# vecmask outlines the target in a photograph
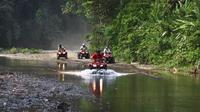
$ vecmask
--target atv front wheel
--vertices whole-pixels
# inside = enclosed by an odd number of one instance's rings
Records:
[[[83,55],[79,53],[78,55],[78,59],[82,59],[83,57]]]
[[[90,59],[90,55],[88,53],[86,56],[86,59]]]
[[[115,63],[115,58],[114,59],[113,57],[112,62]]]
[[[77,56],[78,59],[80,59],[80,53],[78,53]]]
[[[115,63],[115,59],[113,57],[111,58],[110,59],[110,63]]]

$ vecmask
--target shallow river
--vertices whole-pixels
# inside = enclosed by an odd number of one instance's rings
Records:
[[[32,73],[36,72],[47,78],[55,77],[55,80],[64,81],[70,82],[80,86],[90,91],[95,96],[95,100],[89,101],[86,99],[81,99],[79,103],[79,107],[81,111],[86,112],[200,112],[200,80],[197,78],[187,76],[179,75],[175,75],[166,73],[160,74],[154,74],[154,76],[150,76],[138,74],[121,75],[110,77],[105,75],[101,76],[96,75],[92,75],[88,78],[82,77],[76,73],[84,69],[81,64],[67,64],[57,63],[56,61],[52,62],[31,61],[13,60],[4,58],[0,58],[0,71],[14,71],[21,72]],[[59,73],[58,71],[63,71],[70,72],[70,74]]]

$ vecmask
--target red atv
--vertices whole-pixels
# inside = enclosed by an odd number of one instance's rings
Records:
[[[83,59],[84,56],[85,59],[89,59],[90,57],[90,55],[88,51],[86,50],[81,50],[78,54],[78,56],[77,54],[78,59]]]
[[[104,53],[103,58],[106,63],[115,63],[115,60],[111,52],[107,53]]]
[[[60,57],[65,57],[63,58],[68,59],[68,54],[66,50],[64,49],[60,49],[59,51],[58,49],[57,55],[57,59],[60,59]]]
[[[101,61],[98,61],[94,62],[88,64],[89,69],[107,69],[107,64],[105,62]]]

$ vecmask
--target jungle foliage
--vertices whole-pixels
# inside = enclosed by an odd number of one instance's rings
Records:
[[[74,0],[68,0],[66,7],[62,10],[66,13],[71,13],[86,16],[93,26],[93,32],[87,38],[91,45],[92,50],[98,48],[96,47],[102,48],[107,45],[112,48],[115,56],[119,59],[130,62],[137,61],[141,63],[152,64],[156,64],[158,65],[163,64],[169,66],[181,66],[194,65],[200,62],[200,0],[117,0],[77,0],[75,3]]]
[[[67,15],[63,15],[61,8],[63,8],[61,6],[65,4],[67,0],[0,0],[0,48],[24,47],[32,48],[42,48],[47,49],[50,47],[51,43],[55,38],[59,38],[63,37],[63,33],[68,29],[68,19]]]

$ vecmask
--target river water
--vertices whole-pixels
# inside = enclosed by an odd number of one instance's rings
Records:
[[[111,77],[107,75],[87,75],[87,79],[84,74],[81,77],[81,74],[84,69],[80,64],[67,64],[57,63],[56,61],[52,62],[31,61],[13,60],[5,58],[0,58],[0,71],[7,71],[28,72],[26,73],[36,72],[46,77],[47,78],[51,77],[55,77],[55,80],[71,82],[81,86],[83,88],[89,90],[95,97],[93,101],[82,98],[79,102],[80,111],[85,112],[200,112],[200,80],[197,78],[181,75],[176,75],[167,73],[159,74],[154,74],[149,76],[140,74],[132,74],[114,75]]]

